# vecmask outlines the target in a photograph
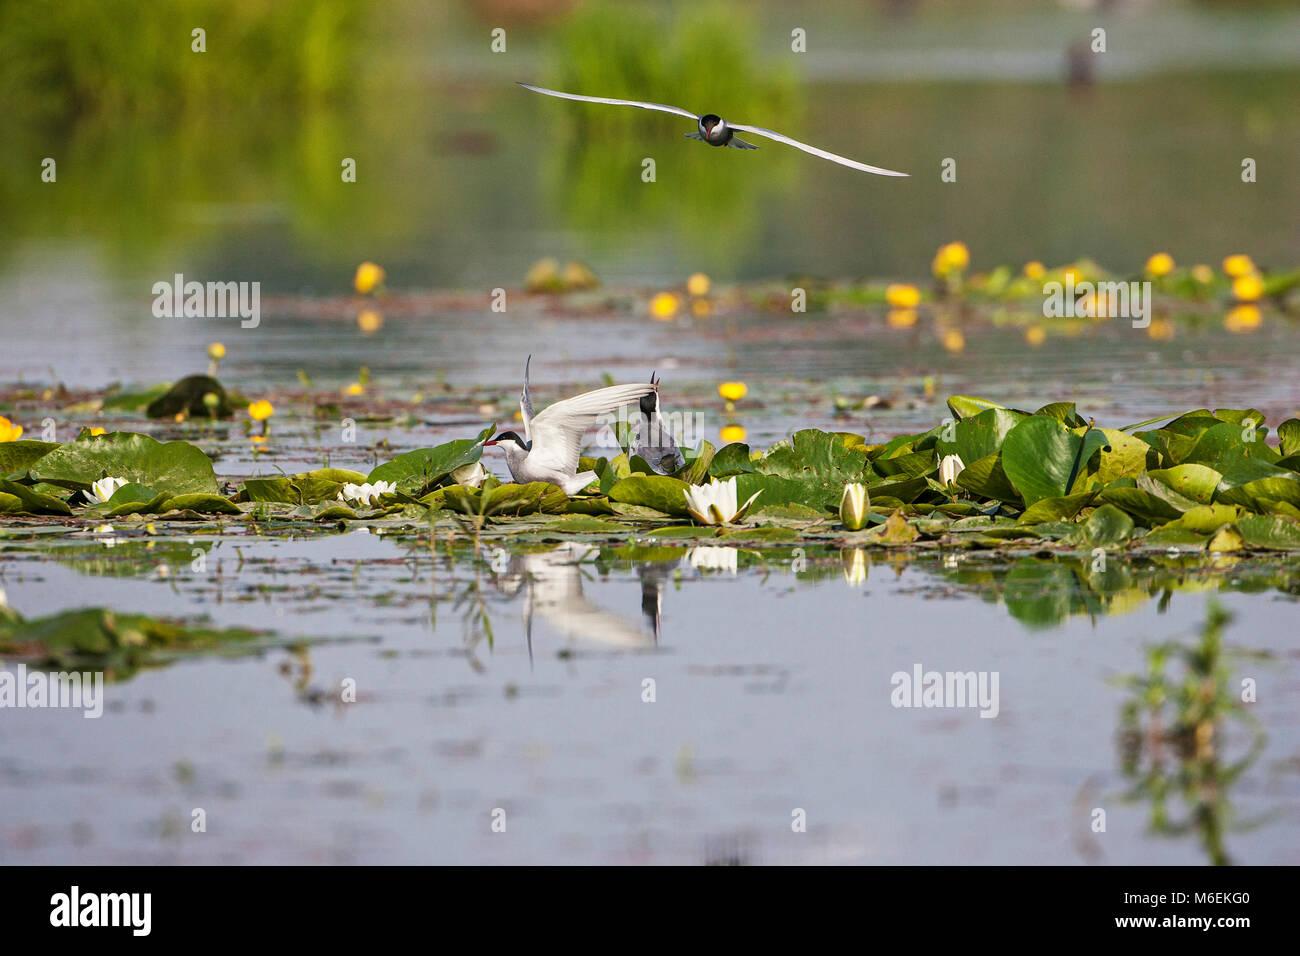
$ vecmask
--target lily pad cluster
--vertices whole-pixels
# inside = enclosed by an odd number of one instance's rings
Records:
[[[1119,428],[1097,427],[1068,402],[1053,403],[1031,412],[961,395],[948,401],[952,416],[927,431],[872,444],[859,434],[805,429],[761,452],[739,442],[716,448],[704,441],[676,475],[660,475],[635,455],[582,459],[581,467],[598,475],[584,494],[570,497],[550,483],[504,484],[481,469],[482,443],[490,431],[397,456],[366,473],[337,467],[248,477],[222,494],[209,457],[195,445],[124,432],[80,437],[64,445],[20,440],[0,448],[0,513],[102,517],[146,515],[192,519],[215,515],[312,521],[470,520],[477,533],[527,515],[572,515],[573,533],[644,532],[662,537],[835,538],[854,544],[993,547],[1024,538],[1067,549],[1139,548],[1300,550],[1300,419],[1283,421],[1274,439],[1257,409],[1201,409]],[[737,501],[750,503],[742,528],[696,528],[689,491],[716,480],[733,487]],[[850,530],[838,519],[846,485],[865,485],[867,504],[863,530]]]

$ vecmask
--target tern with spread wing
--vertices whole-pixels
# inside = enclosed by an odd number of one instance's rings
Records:
[[[483,445],[499,446],[505,454],[509,470],[517,483],[542,481],[554,484],[570,495],[575,495],[598,477],[593,471],[577,473],[584,436],[600,415],[614,412],[654,391],[655,384],[633,384],[610,386],[557,402],[534,416],[528,382],[528,365],[520,404],[525,433],[523,438],[513,431],[503,431]]]
[[[758,147],[734,137],[736,131],[750,133],[777,141],[844,166],[883,176],[905,177],[909,174],[864,164],[793,139],[780,133],[765,128],[734,123],[729,123],[716,114],[699,115],[681,108],[662,104],[622,99],[587,96],[556,91],[520,82],[520,86],[541,94],[570,100],[603,104],[628,106],[678,115],[696,121],[697,132],[686,134],[688,138],[697,139],[714,146],[756,150]]]

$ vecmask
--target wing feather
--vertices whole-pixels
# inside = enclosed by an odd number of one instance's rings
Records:
[[[699,116],[684,109],[668,105],[646,102],[621,99],[587,96],[556,91],[524,83],[518,81],[519,85],[529,90],[546,95],[570,100],[612,105],[622,105],[675,114],[698,121]]]
[[[592,391],[552,404],[534,417],[531,423],[531,437],[533,448],[529,455],[529,465],[560,470],[567,474],[573,474],[577,468],[585,434],[601,414],[612,412],[654,391],[654,385],[644,383],[612,386]]]
[[[765,128],[728,122],[730,129],[752,133],[793,146],[806,152],[848,167],[879,175],[898,177],[906,177],[910,174],[890,170],[861,163],[816,147],[803,143],[785,135]]]
[[[531,353],[526,362],[524,385],[520,400],[521,417],[525,433],[525,439],[530,441],[530,423],[534,417],[534,413],[529,384],[529,369],[531,358]]]

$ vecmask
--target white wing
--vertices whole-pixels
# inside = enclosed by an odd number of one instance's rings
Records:
[[[699,116],[686,110],[672,106],[653,103],[620,99],[587,96],[556,91],[519,82],[518,85],[535,92],[564,99],[613,105],[622,105],[675,114],[698,121]]]
[[[531,353],[526,362],[524,386],[520,399],[520,409],[526,440],[530,439],[530,424],[534,416],[529,384],[529,369],[531,358]]]
[[[586,431],[595,423],[598,416],[611,412],[654,391],[653,384],[627,384],[598,389],[553,404],[534,417],[531,423],[531,438],[534,446],[528,457],[529,467],[552,468],[570,476],[576,472]]]
[[[727,126],[734,130],[752,133],[793,146],[806,152],[848,167],[879,175],[908,178],[909,174],[872,166],[852,160],[798,141],[779,133],[764,128],[727,122]]]

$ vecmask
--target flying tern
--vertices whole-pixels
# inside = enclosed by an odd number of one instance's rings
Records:
[[[591,391],[555,403],[534,416],[527,380],[527,365],[525,387],[521,397],[521,415],[524,421],[525,438],[512,431],[502,431],[483,446],[499,446],[505,454],[508,468],[517,483],[543,481],[555,484],[569,495],[575,495],[598,477],[593,471],[577,473],[584,435],[600,415],[610,413],[654,391],[654,383],[617,385]]]
[[[686,134],[687,138],[697,139],[714,146],[744,149],[759,148],[734,136],[736,131],[750,133],[789,145],[808,153],[848,167],[883,176],[905,177],[909,174],[864,164],[796,140],[766,128],[727,122],[717,115],[711,113],[700,115],[678,107],[648,102],[581,95],[556,91],[520,82],[517,84],[529,90],[546,95],[570,100],[603,104],[628,106],[678,115],[696,121],[697,132]]]

